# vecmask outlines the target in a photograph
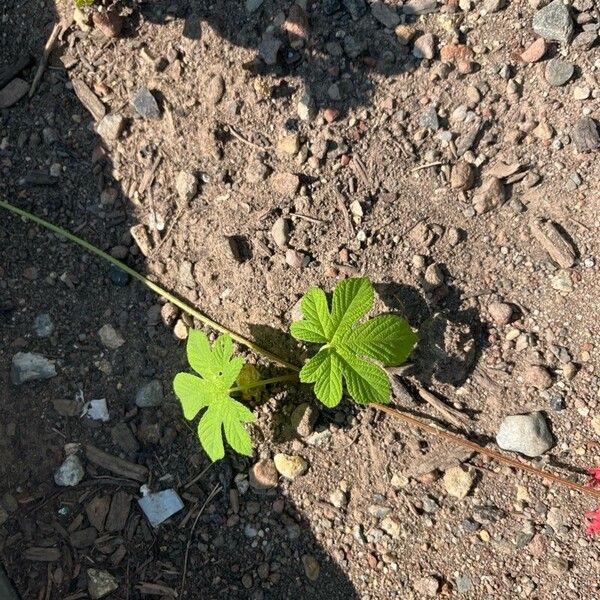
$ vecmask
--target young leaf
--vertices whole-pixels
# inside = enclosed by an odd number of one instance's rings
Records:
[[[193,420],[202,409],[206,409],[202,415],[198,425],[198,437],[203,448],[213,461],[223,458],[225,454],[223,436],[232,448],[240,454],[251,455],[252,451],[251,438],[242,424],[256,420],[253,413],[245,406],[231,397],[230,390],[243,366],[243,358],[231,358],[233,351],[233,344],[229,335],[219,336],[211,348],[208,338],[203,332],[190,329],[187,346],[188,363],[201,377],[186,373],[179,373],[175,376],[173,384],[175,393],[180,400],[185,418],[189,420]]]
[[[372,307],[374,298],[373,286],[367,278],[352,278],[340,282],[334,290],[330,309],[324,292],[319,288],[312,288],[304,296],[301,303],[303,319],[292,324],[290,330],[292,335],[299,340],[324,344],[314,357],[308,360],[300,372],[300,378],[302,382],[315,384],[315,396],[328,407],[335,407],[342,398],[344,380],[349,394],[356,402],[363,404],[374,402],[385,403],[389,401],[390,387],[387,375],[377,362],[387,366],[396,366],[406,361],[418,339],[416,334],[404,319],[394,315],[380,315],[359,325],[358,323]]]

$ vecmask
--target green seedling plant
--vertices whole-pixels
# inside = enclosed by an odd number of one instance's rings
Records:
[[[313,383],[316,397],[327,407],[334,407],[341,401],[344,381],[349,396],[359,404],[389,403],[390,386],[388,377],[383,367],[398,366],[407,360],[418,338],[405,320],[395,315],[381,315],[361,323],[366,314],[371,310],[374,300],[373,286],[367,278],[352,278],[339,282],[334,291],[330,309],[325,292],[319,288],[311,288],[300,301],[303,319],[291,324],[291,333],[297,339],[305,342],[323,344],[316,354],[306,362],[299,375],[301,383]],[[215,461],[225,457],[225,440],[234,451],[244,455],[252,455],[252,443],[244,424],[253,422],[256,418],[247,406],[232,397],[239,392],[246,398],[249,390],[278,382],[294,379],[296,374],[260,380],[253,375],[257,371],[249,369],[243,372],[244,362],[241,357],[232,358],[233,344],[231,337],[225,334],[218,337],[212,347],[206,335],[200,331],[190,330],[187,344],[187,356],[190,367],[198,374],[178,373],[174,380],[174,390],[181,403],[185,419],[192,420],[203,410],[198,425],[198,437],[201,445],[211,460]]]
[[[251,443],[243,424],[253,421],[255,417],[247,407],[232,396],[239,393],[242,400],[249,402],[257,398],[257,390],[273,383],[296,380],[303,369],[220,324],[137,271],[86,240],[44,219],[0,198],[0,208],[19,216],[75,244],[121,270],[153,292],[221,335],[211,347],[205,335],[199,332],[190,332],[188,344],[199,377],[185,373],[175,378],[186,416],[191,419],[203,410],[199,425],[200,441],[204,440],[212,461],[217,460],[225,454],[223,435],[232,448],[250,455]],[[364,361],[380,367],[406,358],[416,341],[416,335],[395,322],[373,319],[378,325],[359,323],[373,303],[365,295],[364,288],[372,299],[373,294],[370,283],[359,280],[348,280],[335,287],[331,309],[319,291],[309,290],[307,303],[302,302],[303,318],[291,331],[301,340],[322,344],[320,350],[306,364],[301,379],[314,385],[323,400],[335,405],[339,395],[340,381],[345,381],[349,394],[356,390],[353,381],[362,381],[356,399],[377,397],[388,400],[379,373],[376,379],[371,377],[372,370],[356,361]],[[385,403],[373,402],[371,406],[410,427],[481,455],[517,470],[600,500],[600,468],[588,469],[588,484],[578,482],[484,446],[466,437],[431,424]],[[288,371],[286,375],[260,380],[258,370],[251,364],[244,364],[232,357],[234,341]],[[600,507],[595,511],[587,513],[589,534],[600,533]],[[397,328],[401,335],[397,338],[389,334],[388,326]],[[362,337],[356,334],[357,329],[366,335]],[[189,377],[205,382],[199,384]],[[213,498],[210,494],[205,505]],[[376,332],[380,326],[384,332]],[[358,370],[360,377],[352,372]]]

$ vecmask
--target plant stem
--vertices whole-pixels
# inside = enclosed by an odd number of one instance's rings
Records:
[[[298,374],[295,372],[288,374],[260,380],[243,386],[238,386],[230,389],[229,392],[243,392],[253,388],[264,387],[274,383],[294,381],[298,381]]]
[[[289,369],[292,373],[259,381],[249,385],[231,389],[231,391],[242,391],[256,387],[260,387],[273,383],[296,380],[300,369],[297,365],[290,363],[230,330],[201,313],[151,281],[136,271],[85,240],[43,219],[0,199],[0,207],[36,223],[120,268],[132,277],[182,310],[218,332],[230,335],[233,340],[260,355],[285,368]],[[600,489],[595,489],[572,481],[487,448],[457,435],[431,425],[389,406],[375,403],[371,406],[413,427],[432,434],[453,444],[461,446],[514,468],[551,481],[557,484],[590,496],[600,499]]]
[[[446,440],[453,444],[458,445],[512,467],[549,480],[557,484],[600,499],[600,490],[578,483],[536,467],[482,446],[474,442],[429,424],[389,406],[374,403],[370,406],[410,425]]]
[[[299,367],[288,362],[276,355],[260,347],[253,342],[232,331],[198,311],[169,292],[165,290],[122,262],[83,239],[67,231],[60,227],[7,202],[0,200],[0,207],[36,223],[58,235],[78,245],[93,254],[109,262],[117,267],[193,317],[220,333],[229,334],[233,340],[279,365],[293,371],[299,371]]]

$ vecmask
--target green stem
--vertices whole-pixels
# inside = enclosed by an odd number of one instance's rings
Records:
[[[301,369],[297,366],[288,362],[267,350],[262,348],[253,342],[234,332],[203,314],[117,259],[85,240],[67,231],[60,227],[7,202],[0,200],[0,207],[29,220],[78,245],[88,251],[118,267],[129,275],[185,312],[218,332],[230,335],[233,340],[260,355],[283,367],[296,372]]]
[[[237,392],[243,392],[253,388],[264,387],[268,385],[276,383],[283,382],[298,381],[298,375],[296,372],[288,374],[274,377],[266,379],[259,380],[255,382],[242,386],[235,387],[228,390],[232,393]]]

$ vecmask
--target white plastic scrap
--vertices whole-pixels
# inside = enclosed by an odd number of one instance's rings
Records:
[[[110,419],[109,415],[108,410],[106,399],[94,399],[86,403],[83,408],[82,416],[86,416],[90,419],[95,420],[106,422]]]
[[[169,489],[153,493],[148,492],[148,487],[145,485],[139,488],[143,496],[138,503],[151,525],[156,527],[169,518],[184,508],[184,504],[175,490]]]

